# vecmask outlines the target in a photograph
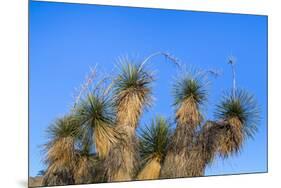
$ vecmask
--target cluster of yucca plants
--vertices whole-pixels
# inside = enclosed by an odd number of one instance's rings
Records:
[[[174,121],[168,121],[165,117],[157,116],[148,124],[138,129],[141,117],[145,109],[149,109],[152,103],[152,91],[151,84],[154,80],[153,74],[147,70],[145,65],[153,56],[162,55],[174,62],[174,58],[165,53],[155,53],[141,62],[136,63],[127,58],[122,60],[118,74],[112,78],[106,88],[97,86],[85,93],[75,106],[67,115],[55,121],[48,129],[50,140],[45,146],[45,160],[47,167],[43,179],[43,185],[61,185],[121,181],[184,177],[203,176],[206,166],[212,162],[216,156],[228,157],[240,151],[246,138],[254,135],[258,120],[258,112],[254,98],[245,91],[232,88],[231,92],[226,92],[219,104],[215,113],[215,120],[206,120],[202,112],[202,106],[207,103],[208,95],[206,76],[208,76],[208,71],[193,71],[193,73],[181,73],[173,86],[174,103],[175,111]]]

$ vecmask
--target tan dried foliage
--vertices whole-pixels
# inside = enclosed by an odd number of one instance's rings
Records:
[[[181,150],[179,153],[175,153],[170,151],[168,152],[166,157],[162,168],[161,169],[161,178],[174,178],[187,177],[191,177],[202,176],[204,172],[204,163],[197,148],[193,148],[193,150],[189,150],[185,149]]]
[[[96,127],[94,132],[93,133],[93,138],[95,139],[94,143],[96,144],[96,151],[101,159],[104,159],[108,154],[113,144],[117,142],[117,134],[114,127],[106,126],[98,126]]]
[[[190,126],[192,130],[193,129],[198,125],[199,125],[202,120],[202,117],[199,111],[198,106],[198,105],[195,100],[191,97],[189,97],[189,98],[183,101],[176,112],[176,119],[179,126]]]
[[[109,154],[105,159],[103,164],[105,169],[105,173],[106,179],[107,182],[116,181],[127,181],[132,180],[135,175],[135,170],[137,169],[139,161],[139,158],[137,150],[137,143],[135,135],[135,128],[134,128],[130,126],[125,126],[123,127],[118,127],[117,132],[118,130],[119,136],[118,141],[112,147],[109,153]]]
[[[198,151],[202,160],[205,164],[205,166],[213,161],[217,152],[219,143],[219,137],[222,133],[222,127],[225,125],[218,124],[215,122],[208,121],[204,126],[200,132],[198,136],[197,145]]]
[[[42,184],[42,186],[53,186],[66,185],[70,185],[75,183],[72,170],[69,168],[64,166],[60,167],[56,166],[56,164],[51,164],[48,168],[48,169],[46,173],[43,177]]]
[[[177,127],[169,145],[168,152],[165,158],[163,166],[161,170],[161,177],[164,178],[190,177],[193,176],[202,176],[203,172],[204,163],[202,157],[202,153],[200,153],[200,147],[196,146],[196,137],[195,130],[202,120],[202,116],[199,111],[198,106],[195,100],[191,96],[189,98],[183,101],[176,112]]]
[[[95,164],[93,160],[90,156],[79,156],[79,158],[77,162],[76,167],[74,170],[74,174],[75,184],[92,183],[94,182],[94,178],[95,174],[94,175]]]
[[[243,130],[243,125],[239,119],[235,117],[233,117],[227,120],[228,124],[224,127],[224,129],[219,136],[218,141],[219,139],[218,148],[218,152],[224,157],[226,157],[234,153],[239,151],[242,145],[244,139]]]
[[[58,139],[53,142],[48,146],[49,148],[47,152],[47,157],[46,161],[49,165],[47,170],[43,178],[43,180],[42,184],[50,186],[51,185],[61,185],[74,184],[73,171],[75,165],[76,159],[74,147],[74,139],[71,137],[64,137]]]
[[[160,159],[156,157],[154,157],[147,162],[144,167],[139,173],[137,177],[138,180],[145,180],[158,179],[160,175],[161,166],[160,161]]]
[[[145,88],[129,88],[119,93],[117,99],[117,125],[120,126],[131,126],[135,128],[137,127],[139,120],[139,118],[143,110],[143,106],[144,107],[151,104],[148,102],[150,101],[148,97],[150,93],[150,90]]]
[[[57,166],[68,166],[72,167],[74,165],[75,161],[75,160],[74,139],[71,137],[62,137],[64,138],[60,138],[54,142],[52,144],[47,152],[47,162],[50,163],[56,163]]]

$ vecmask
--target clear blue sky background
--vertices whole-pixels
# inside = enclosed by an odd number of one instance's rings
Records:
[[[118,57],[127,54],[141,59],[154,52],[161,51],[169,52],[180,59],[188,65],[193,65],[199,68],[213,68],[222,70],[223,74],[216,79],[212,79],[212,84],[209,90],[209,100],[204,109],[207,118],[213,119],[214,105],[218,103],[223,91],[231,87],[231,68],[227,63],[227,59],[231,53],[237,57],[237,82],[240,87],[246,89],[255,95],[260,106],[262,119],[259,125],[259,131],[255,136],[255,140],[247,140],[241,153],[226,160],[218,159],[206,171],[206,175],[246,173],[257,172],[263,172],[267,170],[267,38],[267,17],[263,16],[243,15],[167,10],[118,7],[40,2],[39,2],[30,2],[30,35],[29,90],[30,99],[29,103],[30,137],[30,145],[29,149],[30,155],[29,168],[31,177],[36,175],[39,170],[43,169],[41,145],[46,143],[46,128],[55,118],[64,114],[68,111],[73,102],[74,89],[84,82],[85,76],[89,71],[89,67],[98,64],[99,68],[105,72],[111,72]],[[155,100],[153,107],[143,115],[141,124],[147,122],[158,113],[167,117],[173,117],[171,86],[173,79],[177,72],[174,66],[165,62],[164,58],[157,56],[150,65],[151,70],[155,70],[157,80],[153,85]]]

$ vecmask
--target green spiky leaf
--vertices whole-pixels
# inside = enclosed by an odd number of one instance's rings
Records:
[[[79,125],[77,121],[72,117],[74,116],[64,116],[64,117],[57,119],[47,130],[47,132],[51,139],[54,140],[65,137],[77,137],[79,133]]]
[[[174,104],[174,105],[178,105],[189,98],[191,98],[199,105],[203,104],[207,99],[207,94],[206,87],[207,81],[205,80],[205,76],[198,71],[195,71],[195,73],[184,73],[181,77],[177,79],[173,87],[173,94],[175,99]]]
[[[161,117],[156,117],[155,120],[152,120],[149,126],[147,124],[145,128],[140,129],[140,149],[141,157],[145,160],[147,160],[153,157],[157,157],[161,160],[162,160],[166,152],[168,142],[170,135],[170,126],[168,122],[165,118]]]
[[[128,89],[139,89],[150,88],[150,85],[153,80],[152,74],[146,70],[138,64],[135,64],[135,63],[128,60],[124,61],[120,63],[120,73],[117,77],[116,81],[114,82],[115,84],[115,93],[119,93]]]
[[[107,98],[103,96],[99,96],[92,93],[91,93],[85,98],[87,99],[82,99],[75,110],[75,118],[80,121],[80,122],[83,126],[84,124],[88,125],[93,128],[97,126],[102,126],[106,124],[111,125],[113,121],[114,116],[113,115],[113,111],[112,111],[110,102]]]
[[[243,125],[244,129],[244,135],[247,136],[252,137],[253,135],[257,130],[257,126],[259,122],[260,118],[259,113],[259,109],[257,104],[253,95],[250,94],[243,90],[236,90],[234,94],[231,90],[231,92],[226,92],[221,102],[217,105],[217,109],[215,113],[215,115],[218,119],[227,120],[227,119],[235,117],[239,119]]]

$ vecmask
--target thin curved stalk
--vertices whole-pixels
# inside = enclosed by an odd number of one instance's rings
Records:
[[[154,57],[161,55],[175,63],[178,67],[182,67],[181,66],[178,59],[177,59],[173,57],[169,54],[164,52],[156,52],[150,55],[145,59],[144,59],[139,68],[140,69],[142,69],[144,65],[148,62],[150,62],[148,61]]]

